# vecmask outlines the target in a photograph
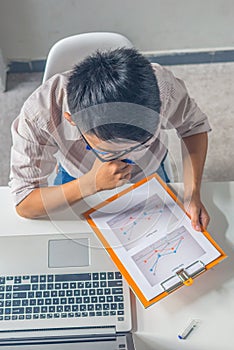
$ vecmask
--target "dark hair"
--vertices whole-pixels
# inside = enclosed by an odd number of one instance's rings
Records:
[[[71,113],[75,121],[81,130],[87,130],[102,139],[107,140],[111,138],[125,138],[142,142],[155,132],[159,122],[159,116],[161,103],[157,81],[150,63],[146,58],[135,49],[131,48],[118,48],[118,49],[107,51],[99,51],[83,60],[83,61],[74,67],[68,81],[67,90],[68,105]],[[129,114],[125,115],[121,120],[109,118],[105,118],[102,124],[103,113],[78,113],[90,107],[104,104],[117,103],[115,102],[135,105],[146,107],[144,113],[132,113],[129,123]]]

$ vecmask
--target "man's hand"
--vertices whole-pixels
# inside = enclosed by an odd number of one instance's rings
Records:
[[[194,194],[190,197],[187,196],[184,200],[184,204],[186,211],[190,214],[192,227],[197,231],[201,231],[202,229],[206,230],[209,223],[210,219],[209,215],[205,208],[200,199],[200,195],[198,194]]]
[[[100,160],[96,159],[92,168],[85,176],[89,177],[89,181],[92,186],[95,186],[95,192],[103,190],[112,189],[120,186],[126,183],[130,180],[131,176],[132,166],[120,160],[116,160],[108,162],[101,162]]]

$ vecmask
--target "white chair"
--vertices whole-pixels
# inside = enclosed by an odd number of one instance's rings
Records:
[[[118,48],[119,47],[133,47],[132,43],[124,36],[120,34],[107,32],[95,32],[89,33],[80,34],[68,37],[61,40],[54,44],[50,50],[48,55],[44,74],[43,79],[43,83],[55,74],[63,72],[72,69],[74,65],[78,63],[86,57],[95,52],[96,50],[101,49],[105,50]]]
[[[118,48],[121,47],[126,47],[130,48],[134,46],[126,37],[122,35],[117,33],[107,32],[92,32],[90,33],[85,33],[72,36],[62,39],[55,43],[50,50],[48,55],[44,73],[43,78],[43,83],[55,74],[63,72],[72,69],[74,65],[78,63],[88,56],[96,51],[96,50],[101,49],[105,50]],[[173,174],[171,165],[168,156],[165,162],[165,168],[170,179],[173,181]]]

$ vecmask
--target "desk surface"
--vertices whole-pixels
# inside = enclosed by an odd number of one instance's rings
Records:
[[[218,183],[204,183],[202,187],[203,200],[211,216],[211,222],[208,230],[228,255],[228,259],[195,280],[192,287],[184,287],[175,292],[146,310],[142,307],[140,303],[136,302],[138,343],[145,342],[153,349],[168,350],[184,349],[201,350],[216,350],[220,349],[233,350],[234,346],[233,320],[234,316],[234,237],[234,182],[222,182]],[[75,206],[67,209],[63,212],[55,214],[48,219],[29,220],[18,217],[14,209],[8,187],[0,187],[1,207],[1,222],[0,235],[39,234],[71,232],[91,232],[86,222],[80,219],[78,214],[113,194],[113,191],[104,192],[91,197]],[[183,330],[191,319],[199,319],[202,324],[185,340],[179,340],[176,335]]]

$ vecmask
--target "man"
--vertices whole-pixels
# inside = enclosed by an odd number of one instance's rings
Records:
[[[152,64],[142,55],[134,49],[120,48],[112,51],[95,53],[74,68],[72,72],[57,74],[37,89],[25,103],[18,118],[14,121],[12,127],[13,143],[11,161],[11,176],[10,184],[15,202],[17,213],[24,217],[33,218],[48,214],[52,211],[74,203],[101,190],[112,189],[129,181],[135,181],[157,171],[165,181],[169,181],[162,165],[167,153],[163,130],[174,127],[182,141],[182,149],[185,187],[184,198],[191,216],[193,226],[197,231],[208,226],[209,216],[200,199],[200,186],[207,149],[207,133],[210,129],[207,118],[189,96],[184,83],[178,79],[168,70],[157,64]],[[48,187],[48,177],[59,162],[58,175],[55,182],[56,186]]]

